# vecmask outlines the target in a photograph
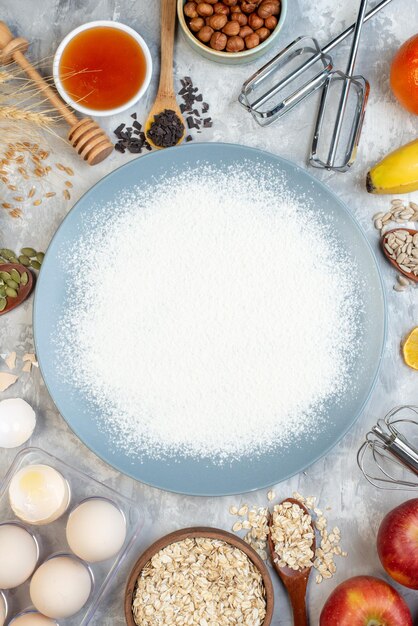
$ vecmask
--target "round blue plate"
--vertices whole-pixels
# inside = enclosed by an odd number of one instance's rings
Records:
[[[216,143],[206,144],[199,143],[155,152],[130,162],[107,176],[86,193],[68,214],[55,235],[46,254],[36,289],[34,309],[34,326],[36,351],[45,382],[58,409],[71,428],[88,447],[104,460],[122,472],[151,485],[168,490],[193,495],[223,495],[244,492],[273,485],[303,470],[331,449],[349,429],[359,416],[373,389],[381,360],[386,328],[386,308],[381,279],[374,254],[362,230],[345,206],[332,192],[314,178],[292,163],[265,152],[237,145]],[[271,451],[262,456],[218,465],[207,459],[195,460],[188,458],[160,461],[144,456],[140,462],[115,449],[107,434],[100,430],[98,423],[100,416],[81,393],[59,377],[57,364],[60,358],[52,341],[63,311],[72,306],[67,296],[71,291],[71,278],[58,260],[70,255],[76,241],[88,226],[83,217],[95,210],[100,213],[102,205],[119,197],[122,191],[137,185],[146,185],[173,168],[179,171],[200,161],[220,166],[244,161],[262,161],[273,167],[295,193],[308,196],[321,213],[332,220],[340,239],[339,245],[355,258],[363,278],[360,295],[364,305],[360,322],[363,340],[351,373],[353,385],[344,396],[326,406],[328,422],[321,435],[314,440],[308,435],[289,448]]]

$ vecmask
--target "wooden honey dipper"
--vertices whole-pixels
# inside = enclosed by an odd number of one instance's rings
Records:
[[[114,147],[104,130],[94,121],[89,117],[79,120],[26,58],[24,54],[27,50],[29,45],[28,41],[22,37],[15,38],[6,24],[0,20],[0,64],[5,65],[15,61],[34,82],[41,93],[45,95],[54,107],[65,120],[70,127],[67,138],[80,156],[92,166],[101,162],[113,151]]]

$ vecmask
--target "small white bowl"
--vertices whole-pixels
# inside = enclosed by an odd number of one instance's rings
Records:
[[[150,83],[152,72],[152,60],[149,48],[143,38],[132,28],[121,23],[108,20],[97,20],[81,25],[69,33],[62,41],[55,54],[53,62],[53,76],[56,87],[60,95],[71,107],[80,112],[88,115],[101,116],[111,116],[122,112],[128,109],[138,101],[145,93]],[[98,110],[87,107],[72,99],[65,89],[61,81],[59,74],[59,67],[61,58],[64,50],[70,41],[79,33],[97,27],[107,27],[121,30],[129,34],[139,45],[145,57],[146,65],[146,72],[144,80],[139,90],[131,99],[121,106],[112,109]]]

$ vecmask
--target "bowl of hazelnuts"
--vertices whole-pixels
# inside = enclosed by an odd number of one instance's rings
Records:
[[[234,64],[250,62],[259,57],[273,44],[277,37],[285,20],[287,7],[287,0],[178,0],[178,15],[181,28],[186,39],[194,49],[207,58],[221,63]]]

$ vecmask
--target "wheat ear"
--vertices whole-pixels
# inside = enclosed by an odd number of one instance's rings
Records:
[[[20,121],[27,122],[43,127],[48,127],[54,123],[54,119],[42,112],[30,111],[22,109],[15,106],[4,106],[0,108],[0,120]]]

